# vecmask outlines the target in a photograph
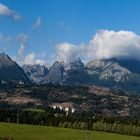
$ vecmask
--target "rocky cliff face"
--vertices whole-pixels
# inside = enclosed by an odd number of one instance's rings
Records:
[[[65,68],[64,73],[63,83],[69,85],[82,85],[86,83],[87,81],[87,77],[88,77],[86,73],[85,74],[85,70],[83,62],[79,59],[76,60],[71,62],[67,62],[69,63],[65,64]]]
[[[99,79],[104,80],[109,80],[117,82],[121,82],[128,81],[131,74],[133,74],[128,70],[130,69],[124,68],[126,67],[120,65],[117,61],[113,59],[108,59],[110,60],[98,60],[90,61],[90,62],[86,64],[85,69],[86,67],[86,72],[90,75],[94,75],[98,77]]]
[[[21,82],[28,83],[29,81],[29,80],[21,67],[7,55],[3,53],[1,54],[0,55],[0,81],[4,81],[7,82],[11,81],[16,82]]]
[[[22,67],[24,70],[26,74],[30,80],[31,82],[36,83],[41,83],[44,79],[48,73],[48,68],[44,67],[46,66],[36,65],[23,65]]]
[[[44,79],[43,83],[48,83],[57,84],[61,84],[63,80],[64,66],[61,62],[55,61],[57,62],[53,62],[55,63],[50,67],[47,77]]]
[[[48,74],[44,80],[44,83],[61,84],[73,84],[78,83],[76,82],[80,79],[78,79],[78,75],[80,75],[84,70],[84,64],[80,61],[82,60],[76,60],[71,62],[65,63],[56,61],[52,66],[53,67],[50,67]],[[80,82],[79,83],[80,85]]]
[[[83,62],[79,59],[76,59],[78,60],[68,62],[64,64],[65,70],[66,71],[70,70],[71,71],[83,71],[84,70],[84,66]]]

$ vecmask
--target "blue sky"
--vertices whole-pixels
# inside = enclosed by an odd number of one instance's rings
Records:
[[[68,46],[69,51],[65,54],[68,55],[74,52],[79,53],[69,47],[76,48],[81,47],[87,47],[85,44],[91,44],[89,43],[97,33],[98,31],[103,30],[113,31],[117,33],[121,30],[126,31],[131,31],[135,33],[139,36],[140,34],[140,20],[139,16],[140,10],[140,0],[0,0],[0,45],[1,51],[4,51],[9,54],[13,58],[20,62],[18,63],[23,63],[23,61],[32,61],[29,63],[36,63],[45,62],[49,64],[59,55],[65,53],[62,49]],[[3,9],[4,9],[3,5],[9,10],[7,14]],[[64,46],[60,49],[58,49],[59,45]],[[87,60],[90,58],[82,58]],[[30,55],[27,59],[25,58]],[[83,57],[85,54],[80,57]],[[65,59],[65,56],[62,58]],[[84,44],[83,46],[80,44]],[[89,55],[88,51],[87,55]],[[57,52],[61,51],[63,52]]]

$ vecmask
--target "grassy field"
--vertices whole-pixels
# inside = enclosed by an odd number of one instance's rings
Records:
[[[85,132],[87,131],[82,130],[68,129],[62,128],[58,128],[42,126],[27,125],[23,125],[7,123],[0,123],[0,137],[11,136],[15,139],[13,140],[140,140],[140,137],[138,137],[128,136],[115,134],[102,132],[88,131],[88,133]]]
[[[45,110],[41,109],[23,109],[23,111],[27,111],[36,112],[45,112]]]

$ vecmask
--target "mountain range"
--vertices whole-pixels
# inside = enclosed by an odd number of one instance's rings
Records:
[[[32,82],[42,84],[51,83],[57,85],[55,84],[66,85],[95,85],[104,87],[108,87],[114,89],[120,89],[137,93],[140,91],[140,61],[136,60],[120,60],[113,58],[111,59],[93,60],[84,65],[84,64],[80,59],[70,62],[67,63],[55,61],[53,64],[49,69],[43,66],[46,72],[42,75],[44,76],[39,76],[39,71],[38,65],[31,66],[31,65],[25,68],[25,66],[22,67],[27,75],[30,70],[35,68],[36,66],[36,73],[37,77],[41,77],[41,80],[39,81],[35,78],[34,73],[30,73],[31,76],[27,78],[34,77]]]
[[[140,61],[138,60],[125,60],[117,59],[113,58],[111,59],[93,60],[85,64],[79,59],[65,63],[56,61],[53,64],[49,69],[45,66],[37,65],[24,65],[21,67],[6,54],[2,53],[1,55],[0,53],[0,78],[1,82],[7,82],[11,81],[18,82],[22,81],[24,83],[30,83],[28,82],[39,84],[46,84],[50,83],[56,85],[94,85],[118,89],[122,89],[128,91],[139,93],[140,89]]]
[[[97,115],[112,116],[139,116],[140,112],[140,98],[139,94],[140,90],[140,61],[134,60],[120,60],[112,58],[113,59],[94,60],[89,62],[85,64],[79,59],[65,63],[56,61],[49,69],[45,66],[37,65],[24,65],[21,67],[6,54],[2,53],[0,56],[0,82],[1,80],[0,89],[0,108],[12,108],[35,108],[39,106],[44,107],[53,106],[65,108],[73,109],[77,111],[84,111],[88,110]]]

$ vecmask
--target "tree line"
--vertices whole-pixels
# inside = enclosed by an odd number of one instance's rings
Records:
[[[123,134],[128,135],[140,136],[140,118],[122,117],[112,117],[94,116],[89,112],[80,112],[70,113],[67,115],[65,111],[61,110],[58,108],[54,109],[49,107],[47,109],[41,112],[34,111],[30,110],[0,110],[0,121],[3,122],[8,122],[24,124],[31,124],[36,125],[51,126],[60,127],[78,129],[100,131],[115,133]]]
[[[12,137],[0,137],[0,140],[14,140],[14,138]]]

